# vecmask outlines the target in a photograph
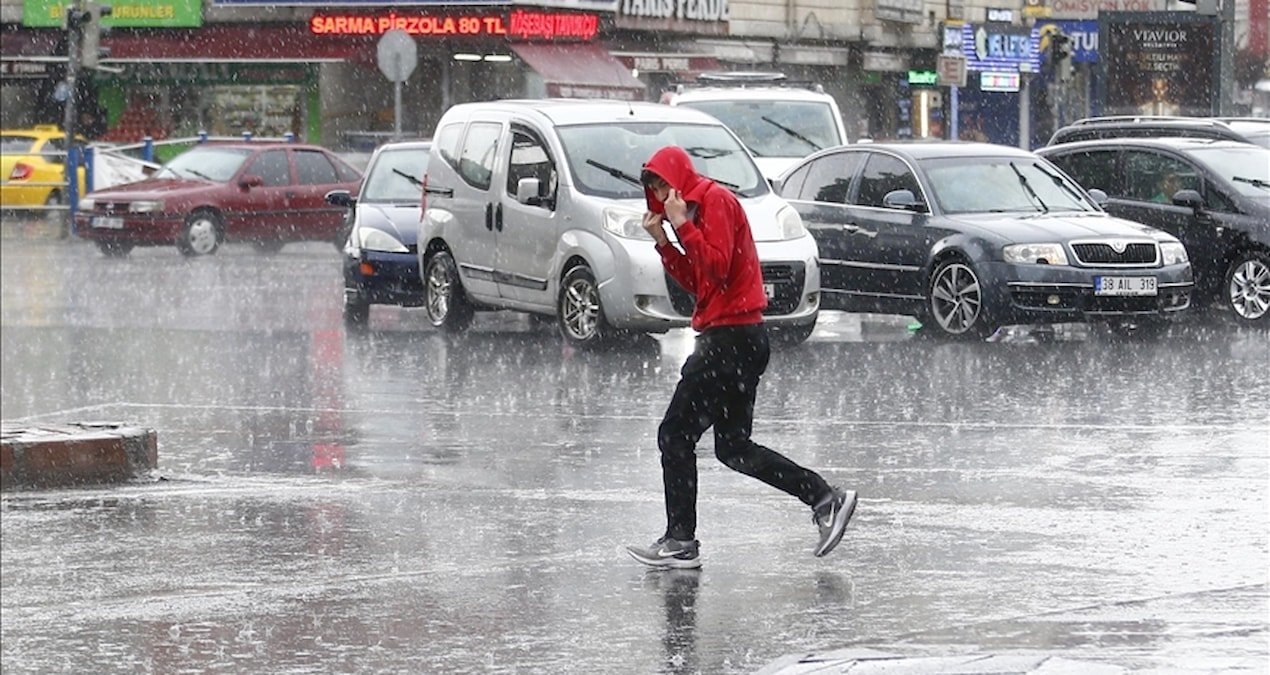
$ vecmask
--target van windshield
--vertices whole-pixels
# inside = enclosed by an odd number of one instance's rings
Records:
[[[755,157],[779,157],[800,158],[822,149],[839,145],[845,142],[839,135],[832,108],[825,102],[780,100],[720,100],[716,101],[682,101],[678,105],[703,111],[719,120],[737,134]]]
[[[603,124],[567,126],[558,127],[558,132],[576,189],[585,194],[616,199],[644,199],[643,187],[614,176],[589,162],[614,168],[638,180],[643,165],[657,149],[670,145],[683,147],[692,159],[696,171],[701,175],[734,187],[742,197],[760,196],[768,191],[768,186],[750,157],[725,127],[715,125],[653,122],[637,122],[615,123],[607,122]]]

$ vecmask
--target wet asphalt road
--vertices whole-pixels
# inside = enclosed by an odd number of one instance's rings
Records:
[[[1266,334],[1192,321],[1158,342],[1128,342],[1080,327],[1041,341],[1023,331],[999,343],[949,344],[910,336],[904,319],[826,315],[810,343],[775,355],[759,396],[755,438],[863,495],[842,547],[825,559],[811,557],[816,532],[803,505],[714,461],[708,436],[700,451],[702,572],[648,572],[623,554],[622,544],[652,541],[664,525],[654,431],[692,342],[684,330],[601,355],[566,350],[551,329],[513,315],[487,315],[462,339],[443,339],[417,311],[374,307],[368,332],[348,333],[341,324],[339,258],[331,245],[293,245],[270,257],[231,245],[212,258],[185,261],[172,249],[143,249],[113,261],[80,242],[5,240],[0,248],[3,417],[7,423],[121,420],[157,429],[161,467],[154,479],[117,487],[5,492],[0,500],[0,657],[5,672],[754,672],[784,654],[854,646],[917,656],[982,652],[1043,653],[1139,670],[1264,672],[1270,664],[1270,377]]]

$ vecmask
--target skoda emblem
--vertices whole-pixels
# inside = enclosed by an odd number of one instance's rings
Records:
[[[1109,244],[1113,250],[1118,254],[1123,254],[1127,248],[1128,242],[1123,240],[1112,240]]]

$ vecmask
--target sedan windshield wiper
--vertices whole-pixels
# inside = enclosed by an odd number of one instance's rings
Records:
[[[776,121],[766,116],[761,116],[760,119],[774,126],[783,132],[809,145],[816,150],[824,149],[820,145],[799,132]]]
[[[1236,176],[1231,179],[1233,181],[1247,183],[1263,189],[1270,189],[1270,183],[1256,178],[1249,178],[1240,176]]]
[[[1033,167],[1050,177],[1053,182],[1059,187],[1072,196],[1079,202],[1083,203],[1086,199],[1081,194],[1071,188],[1067,181],[1063,179],[1061,175],[1055,173],[1051,173],[1047,168],[1040,164],[1033,163]]]
[[[202,179],[215,182],[215,180],[209,176],[201,172],[191,168],[186,168],[184,170]]]
[[[416,177],[408,173],[402,171],[393,167],[392,172],[404,178],[414,185],[423,188],[423,182]]]
[[[1015,164],[1013,161],[1008,164],[1018,177],[1020,183],[1031,197],[1034,199],[1039,206],[1041,212],[1048,213],[1049,209],[1031,186],[1028,180]]]

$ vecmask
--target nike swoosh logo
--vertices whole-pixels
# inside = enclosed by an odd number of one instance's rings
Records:
[[[686,552],[682,550],[678,551],[670,551],[662,547],[657,553],[658,557],[665,558],[675,557],[681,553]]]

